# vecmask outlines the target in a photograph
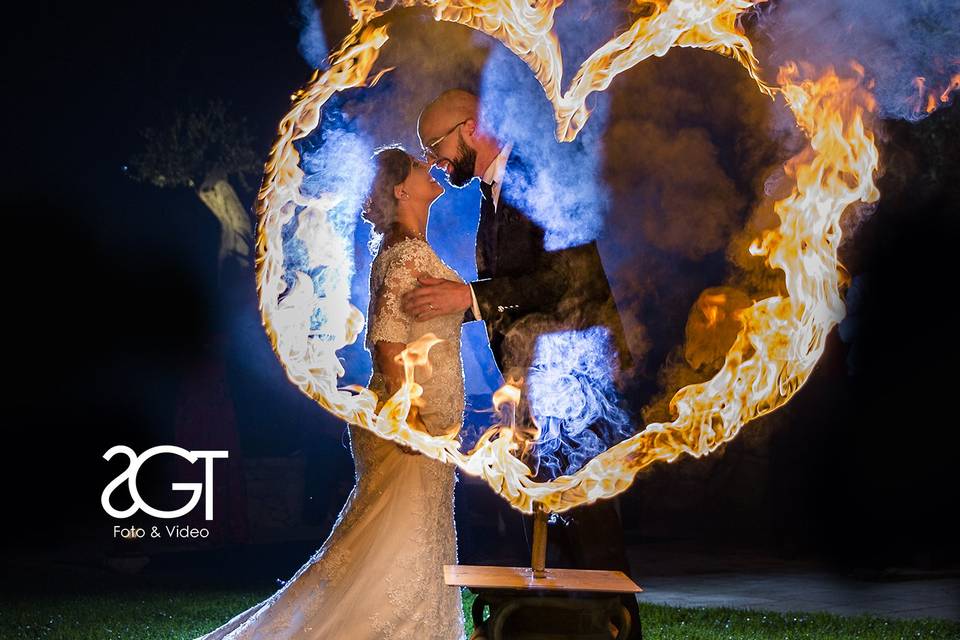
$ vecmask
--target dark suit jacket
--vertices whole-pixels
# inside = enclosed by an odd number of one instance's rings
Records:
[[[482,203],[476,243],[478,280],[471,283],[487,330],[492,351],[501,373],[526,369],[532,362],[533,348],[537,336],[549,332],[603,326],[609,331],[621,370],[631,367],[632,363],[623,328],[595,241],[561,250],[547,251],[544,245],[544,230],[516,206],[502,192],[495,212],[489,204]],[[512,172],[522,170],[522,162],[514,152],[509,160],[504,181],[509,184]],[[467,311],[467,319],[474,320],[472,311]]]

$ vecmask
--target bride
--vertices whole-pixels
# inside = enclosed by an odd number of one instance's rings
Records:
[[[456,564],[456,537],[454,523],[454,468],[351,425],[349,430],[356,482],[327,540],[281,589],[199,640],[372,639],[460,640],[465,635],[460,589],[444,585],[442,564]],[[418,369],[414,377],[423,388],[424,405],[410,417],[418,427],[438,436],[461,425],[464,402],[459,316],[447,315],[420,322],[407,317],[400,309],[400,296],[416,286],[419,274],[462,281],[435,253],[425,238],[430,206],[444,191],[430,174],[428,165],[418,161],[397,146],[381,148],[374,156],[377,171],[363,213],[382,239],[371,269],[367,345],[373,354],[373,374],[369,384],[383,402],[400,387],[404,369],[395,359],[408,343],[431,331],[444,341],[430,349],[431,373]]]

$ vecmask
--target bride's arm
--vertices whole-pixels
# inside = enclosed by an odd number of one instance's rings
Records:
[[[380,340],[374,344],[374,366],[376,371],[380,372],[383,377],[387,392],[387,399],[398,391],[403,382],[404,374],[403,365],[398,361],[400,353],[406,348],[406,344]]]
[[[379,371],[383,378],[386,392],[385,400],[395,394],[400,388],[404,381],[404,369],[399,357],[401,352],[406,348],[406,344],[380,340],[375,343],[374,352],[375,370]],[[416,406],[412,406],[407,421],[412,427],[422,431],[426,431]],[[418,452],[404,445],[397,443],[401,451],[409,455],[419,455]]]
[[[417,278],[424,270],[429,257],[424,245],[414,243],[405,245],[390,257],[390,262],[384,266],[383,286],[370,294],[374,296],[373,312],[369,320],[368,335],[373,347],[374,368],[383,378],[386,394],[385,400],[397,392],[404,382],[404,368],[399,356],[406,347],[413,319],[400,308],[401,295],[417,287]],[[412,406],[406,422],[413,428],[427,432],[417,408]],[[416,454],[411,448],[397,444],[405,453]]]

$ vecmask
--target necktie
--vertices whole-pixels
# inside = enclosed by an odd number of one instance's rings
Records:
[[[489,202],[490,205],[493,206],[493,187],[495,182],[489,184],[485,182],[481,181],[480,184],[480,190],[485,202]]]
[[[477,256],[478,274],[482,277],[491,277],[495,269],[496,249],[498,232],[496,218],[496,212],[493,200],[492,189],[493,185],[480,181],[480,188],[482,196],[480,212],[480,221],[478,229],[477,246]]]
[[[491,218],[495,217],[497,212],[493,197],[493,188],[496,183],[495,182],[488,184],[482,181],[480,183],[480,188],[482,196],[481,207],[481,217],[485,216]]]

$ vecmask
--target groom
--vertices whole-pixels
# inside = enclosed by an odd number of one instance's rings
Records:
[[[571,248],[549,251],[544,247],[544,231],[537,223],[502,197],[502,186],[512,171],[522,171],[523,160],[508,141],[503,141],[480,121],[477,96],[465,91],[448,89],[423,109],[418,122],[418,135],[427,159],[443,170],[452,186],[462,187],[479,177],[482,197],[476,247],[478,280],[468,284],[433,278],[420,278],[421,286],[404,296],[403,310],[420,321],[448,314],[463,314],[465,321],[484,321],[492,352],[504,379],[523,380],[533,360],[537,337],[550,332],[603,327],[610,339],[620,372],[632,367],[624,332],[595,241]],[[619,518],[613,501],[603,500],[564,513],[565,526],[551,527],[550,539],[567,563],[577,568],[629,571]],[[634,596],[624,596],[624,603],[637,623],[632,637],[639,638],[639,613]]]

